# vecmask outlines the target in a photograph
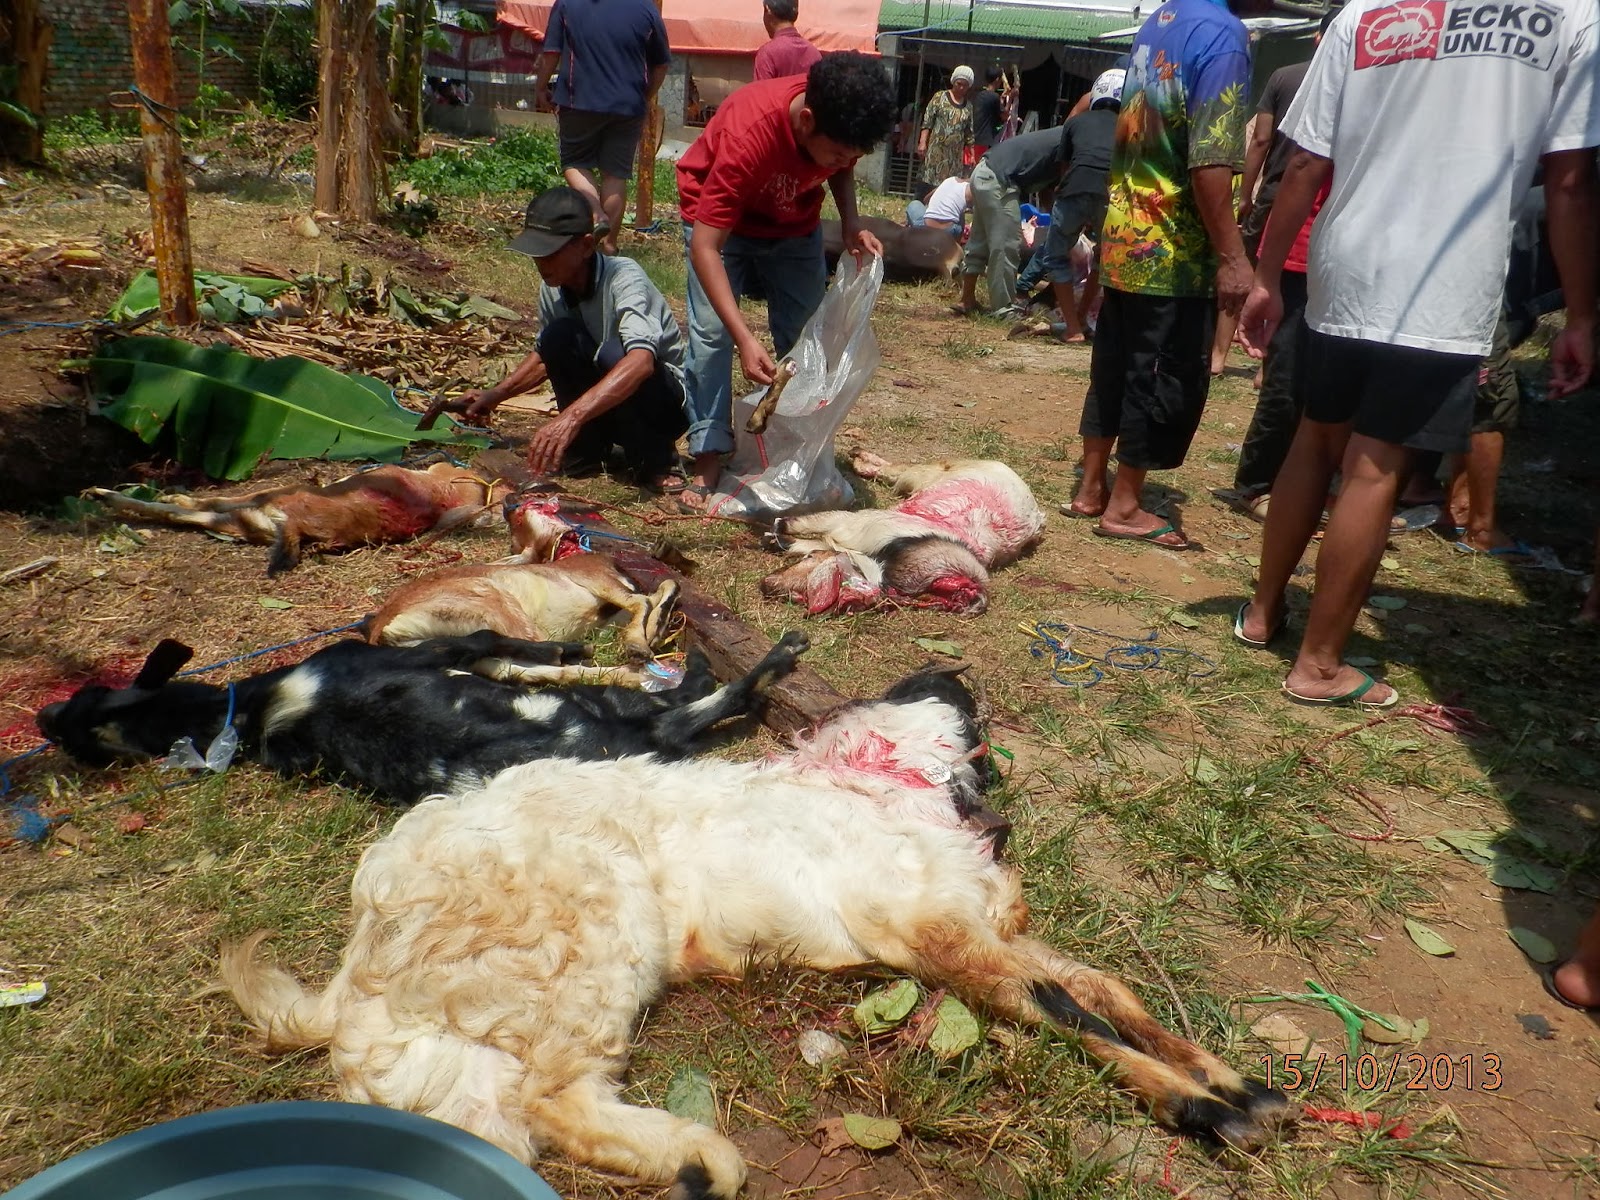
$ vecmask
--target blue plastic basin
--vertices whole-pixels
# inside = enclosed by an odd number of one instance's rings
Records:
[[[375,1106],[327,1102],[287,1102],[224,1109],[167,1122],[123,1136],[72,1157],[4,1194],[0,1200],[529,1200],[560,1200],[558,1194],[524,1164],[474,1135],[430,1118]]]

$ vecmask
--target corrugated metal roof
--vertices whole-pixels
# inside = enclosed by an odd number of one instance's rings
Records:
[[[922,31],[926,26],[929,35],[972,33],[1015,40],[1086,43],[1098,35],[1128,27],[1134,6],[1094,9],[1082,7],[1058,7],[1045,4],[1010,4],[984,0],[971,4],[940,0],[925,6],[922,0],[882,0],[879,18],[880,29],[887,31]],[[1152,0],[1151,12],[1160,0]]]

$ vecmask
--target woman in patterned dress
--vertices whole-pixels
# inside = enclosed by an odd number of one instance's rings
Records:
[[[971,171],[964,161],[965,149],[973,143],[972,107],[967,101],[974,79],[973,69],[963,65],[952,71],[949,88],[936,93],[926,106],[917,151],[923,157],[920,178],[936,186],[949,176],[965,177]]]

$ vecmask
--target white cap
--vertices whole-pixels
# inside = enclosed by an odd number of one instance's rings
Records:
[[[1104,101],[1109,101],[1120,104],[1127,71],[1119,68],[1113,68],[1102,73],[1094,82],[1091,89],[1091,109]]]
[[[962,65],[957,67],[952,71],[950,79],[952,84],[963,81],[971,85],[975,80],[975,75],[973,70],[970,66]]]

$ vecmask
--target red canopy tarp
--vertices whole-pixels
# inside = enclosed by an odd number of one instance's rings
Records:
[[[663,0],[663,15],[672,51],[683,54],[752,55],[767,40],[758,0]],[[824,52],[847,50],[875,52],[880,0],[804,0],[798,24],[799,30]],[[553,0],[498,0],[497,21],[542,40]]]
[[[425,56],[425,68],[434,71],[454,71],[501,72],[509,74],[531,74],[535,72],[539,51],[539,39],[520,28],[502,25],[489,32],[471,32],[452,25],[438,27],[444,44],[428,47]]]

